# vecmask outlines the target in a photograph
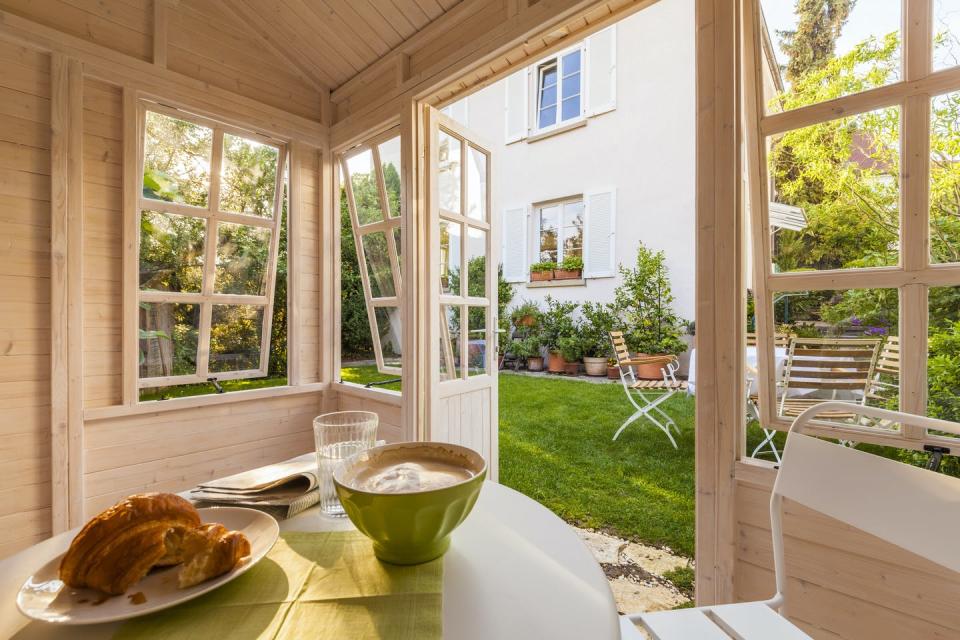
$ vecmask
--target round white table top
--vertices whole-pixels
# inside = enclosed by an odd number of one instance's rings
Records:
[[[451,547],[444,559],[443,614],[444,636],[458,640],[530,638],[613,640],[620,638],[618,614],[610,587],[598,563],[572,529],[542,505],[502,485],[486,482],[473,512],[453,534]],[[0,638],[80,640],[111,637],[120,624],[68,627],[31,622],[16,610],[15,599],[21,583],[51,555],[65,551],[77,529],[49,539],[0,562]],[[279,524],[282,531],[321,531],[353,529],[349,520],[328,518],[315,507]]]

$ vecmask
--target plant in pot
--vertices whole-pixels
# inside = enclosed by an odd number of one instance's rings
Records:
[[[512,347],[512,352],[519,358],[526,359],[526,366],[529,371],[542,371],[543,367],[543,358],[540,352],[541,345],[539,336],[531,335],[526,338],[516,341]]]
[[[574,314],[578,307],[577,303],[557,301],[548,295],[545,299],[546,309],[541,313],[540,323],[542,344],[549,349],[548,371],[552,373],[563,373],[565,369],[565,362],[560,350],[560,340],[565,337],[577,336],[577,328],[574,319]]]
[[[687,346],[680,338],[684,333],[684,323],[673,310],[673,298],[664,252],[651,250],[640,243],[634,268],[619,267],[623,283],[616,289],[615,298],[624,326],[624,333],[628,348],[639,356],[666,355],[677,355],[686,350]],[[661,365],[638,365],[635,370],[638,377],[652,379],[661,378]]]
[[[581,339],[583,363],[588,376],[600,376],[607,375],[608,359],[611,352],[610,332],[616,330],[621,326],[616,306],[609,303],[605,304],[587,302],[582,305],[581,310],[583,318],[579,332]],[[619,377],[618,369],[615,377]]]
[[[518,328],[523,327],[529,328],[534,327],[538,324],[540,314],[540,310],[536,302],[532,301],[524,301],[513,309],[510,314],[510,320],[514,326]]]
[[[554,271],[554,279],[578,279],[581,277],[584,264],[581,256],[569,256],[564,258]]]
[[[554,271],[558,265],[554,262],[550,261],[543,261],[541,262],[533,263],[530,268],[530,281],[532,282],[552,280],[554,277]]]
[[[561,355],[564,361],[564,372],[569,375],[575,375],[579,374],[580,360],[583,350],[580,337],[577,335],[570,335],[560,338],[558,347]]]
[[[610,357],[612,358],[607,359],[607,378],[610,380],[618,380],[620,377],[620,369],[616,358]]]

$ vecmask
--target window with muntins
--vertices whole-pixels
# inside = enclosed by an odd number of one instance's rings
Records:
[[[285,206],[285,146],[269,139],[149,103],[140,106],[143,174],[139,197],[138,276],[138,386],[143,400],[152,396],[143,390],[174,385],[264,377],[269,371],[277,275]]]
[[[583,249],[584,221],[584,208],[583,199],[579,199],[541,206],[536,209],[539,223],[538,252],[540,261],[560,263],[567,257],[582,257]]]
[[[582,117],[582,49],[578,47],[542,63],[537,68],[537,110],[536,121],[538,130],[545,130]]]

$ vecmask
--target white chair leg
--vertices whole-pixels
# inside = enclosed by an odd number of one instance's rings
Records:
[[[776,435],[777,431],[772,429],[763,429],[765,437],[756,447],[751,454],[751,457],[757,457],[758,453],[765,447],[769,445],[769,447],[777,463],[781,462],[780,455],[773,440]]]
[[[621,433],[625,430],[625,428],[645,414],[646,413],[642,410],[636,412],[624,422],[621,426],[616,432],[612,439],[614,441],[618,438]]]

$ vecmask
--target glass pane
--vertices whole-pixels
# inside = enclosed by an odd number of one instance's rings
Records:
[[[395,227],[393,231],[394,235],[394,239],[398,263],[397,268],[399,269],[398,273],[402,274],[402,231],[400,227]]]
[[[541,109],[556,105],[557,101],[557,88],[555,85],[551,85],[542,89],[540,99],[540,105]]]
[[[574,118],[579,117],[581,113],[580,106],[580,99],[578,95],[574,97],[563,100],[562,107],[561,119],[565,121]]]
[[[214,289],[216,293],[244,295],[264,295],[266,291],[266,280],[271,238],[271,229],[238,224],[219,222],[218,227],[218,237],[215,280]]]
[[[780,221],[775,211],[771,211],[771,220],[774,270],[779,272],[889,266],[898,264],[899,226],[900,108],[892,107],[851,117],[834,120],[788,132],[771,142],[768,164],[773,184],[772,201],[799,208],[804,218],[799,224],[794,217]]]
[[[784,111],[893,83],[901,79],[901,0],[872,0],[868,2],[814,2],[800,3],[801,9],[797,10],[797,3],[780,0],[761,0],[763,15],[772,41],[777,68],[771,68],[764,60],[763,83],[768,111]]]
[[[960,262],[960,91],[933,97],[931,109],[930,157],[930,214],[931,234],[930,238],[931,262],[936,263]]]
[[[555,64],[551,63],[550,65],[541,68],[541,89],[555,86],[557,83],[557,72]]]
[[[378,222],[384,219],[380,203],[378,186],[373,171],[373,156],[372,151],[368,149],[354,155],[347,159],[347,167],[357,210],[357,218],[361,225]]]
[[[540,261],[547,261],[556,262],[558,258],[557,249],[557,241],[559,225],[560,210],[560,206],[552,206],[540,210]]]
[[[556,122],[556,106],[551,106],[543,109],[539,112],[538,127],[543,128],[554,125]]]
[[[580,95],[580,73],[575,73],[564,78],[562,84],[562,97],[566,99]]]
[[[928,416],[956,422],[960,420],[960,287],[931,287],[929,291],[929,337],[927,378],[928,382]]]
[[[581,65],[581,52],[577,50],[564,56],[562,60],[563,72],[565,77],[580,71]]]
[[[399,217],[401,213],[401,150],[400,137],[398,136],[380,144],[378,148],[388,202],[388,212],[391,217]]]
[[[200,306],[195,304],[147,303],[139,303],[139,375],[141,379],[195,374],[197,360]]]
[[[225,133],[223,137],[223,158],[221,174],[220,211],[244,213],[265,217],[273,217],[276,189],[277,167],[279,160],[279,150],[272,146],[230,134]]]
[[[440,338],[439,361],[440,381],[457,379],[460,375],[460,340],[459,336],[460,318],[460,306],[440,305],[440,323],[441,327]]]
[[[934,44],[933,57],[933,67],[934,71],[960,65],[960,0],[934,0],[933,29]]]
[[[177,292],[200,292],[202,285],[204,254],[205,221],[201,219],[152,211],[142,211],[140,222],[139,261],[139,285],[141,290],[155,290]]]
[[[462,224],[440,220],[440,262],[441,294],[461,295],[459,274],[461,269],[461,246]]]
[[[487,237],[487,231],[468,227],[467,246],[468,276],[467,295],[475,297],[487,297],[486,247]]]
[[[375,307],[375,314],[383,359],[386,366],[401,368],[402,346],[402,327],[399,307]]]
[[[451,136],[444,131],[440,131],[438,156],[439,168],[439,204],[441,209],[456,214],[461,213],[461,144],[460,140]]]
[[[207,208],[209,191],[211,155],[213,132],[210,128],[147,110],[145,119],[143,197]]]
[[[487,201],[487,155],[471,146],[468,150],[467,185],[467,216],[479,220],[486,220],[487,213],[486,209]]]
[[[214,304],[212,311],[209,371],[213,373],[259,369],[260,359],[263,313],[264,307],[249,305],[224,305]]]
[[[468,339],[467,352],[468,376],[480,375],[488,372],[487,364],[489,355],[486,342],[487,307],[473,307],[468,307]]]
[[[366,234],[362,236],[362,241],[370,283],[371,294],[374,298],[395,296],[396,292],[394,284],[389,252],[386,239],[386,234],[381,231]]]

